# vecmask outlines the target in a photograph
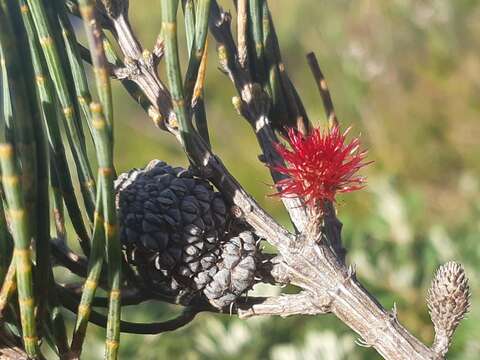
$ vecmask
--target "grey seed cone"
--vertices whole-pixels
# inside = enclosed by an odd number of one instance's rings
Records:
[[[455,330],[468,311],[470,304],[469,298],[470,296],[468,281],[463,268],[460,264],[451,261],[441,266],[437,271],[433,280],[427,296],[427,303],[432,321],[435,331],[435,337],[432,349],[443,357],[447,352]]]
[[[256,239],[251,231],[244,231],[237,236],[230,238],[226,243],[222,244],[221,262],[217,265],[218,271],[213,277],[212,281],[205,286],[204,293],[213,305],[219,308],[223,308],[229,305],[245,292],[252,286],[254,279],[256,267],[256,258],[257,252]]]
[[[227,306],[252,286],[256,264],[256,239],[249,230],[238,234],[238,230],[227,233],[227,224],[231,223],[225,202],[206,180],[194,176],[191,171],[180,168],[174,168],[159,160],[154,160],[144,169],[130,171],[119,176],[115,183],[117,195],[117,205],[120,227],[120,236],[127,262],[134,267],[149,286],[154,290],[176,296],[202,294],[215,306],[220,308]]]

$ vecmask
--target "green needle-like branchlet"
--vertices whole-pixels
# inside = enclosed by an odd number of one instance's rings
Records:
[[[92,61],[94,68],[96,82],[98,94],[106,120],[110,136],[113,138],[113,116],[112,95],[108,65],[103,44],[102,30],[94,15],[95,2],[90,0],[80,0],[79,2],[81,15],[84,21],[85,28],[90,48]]]
[[[195,5],[193,0],[182,0],[182,5],[184,14],[185,22],[186,37],[187,45],[188,52],[191,53],[192,48],[195,37]]]
[[[21,29],[15,30],[13,26],[15,15],[12,10],[14,5],[5,0],[1,0],[0,3],[1,8],[0,13],[0,39],[3,62],[2,66],[7,77],[5,87],[8,87],[7,94],[4,94],[4,102],[10,102],[10,105],[4,105],[6,109],[11,109],[11,114],[4,114],[12,118],[6,121],[10,126],[12,138],[15,144],[21,170],[22,186],[25,196],[25,203],[27,211],[32,215],[32,226],[35,227],[36,177],[36,162],[37,158],[32,117],[36,114],[31,105],[35,100],[28,96],[26,77],[30,69],[25,68],[23,60],[18,47],[16,37],[23,35]]]
[[[74,30],[68,18],[67,11],[65,4],[62,0],[53,0],[53,7],[56,13],[64,44],[71,72],[78,104],[87,123],[92,137],[91,120],[91,114],[89,109],[89,105],[91,101],[91,96],[84,67],[83,66],[82,59],[80,55]],[[93,216],[93,209],[91,209],[90,215]]]
[[[3,318],[9,300],[12,295],[17,289],[16,276],[16,266],[15,259],[12,259],[8,268],[7,272],[2,280],[2,284],[0,292],[0,318]]]
[[[55,108],[55,100],[51,82],[45,62],[35,32],[34,26],[28,6],[25,0],[19,0],[25,27],[29,40],[33,65],[35,73],[35,81],[41,105],[45,129],[47,135],[51,158],[59,183],[72,223],[80,241],[80,245],[86,254],[89,250],[89,237],[83,221],[82,214],[78,203],[76,199],[62,139],[59,125],[57,121],[58,117]]]
[[[99,169],[99,182],[102,188],[97,196],[102,198],[104,221],[104,227],[106,243],[106,256],[108,268],[108,276],[110,288],[105,355],[106,359],[116,359],[118,354],[120,335],[120,324],[121,306],[120,297],[122,260],[121,255],[121,248],[118,236],[118,227],[116,217],[115,199],[113,182],[115,174],[113,160],[113,130],[111,92],[110,81],[101,29],[95,18],[93,1],[80,0],[80,12],[84,21],[86,31],[89,42],[93,66],[99,95],[100,103],[92,102],[90,108],[92,115],[92,123]],[[97,283],[102,264],[101,259],[102,254],[98,248],[95,255],[92,259],[89,276],[92,276],[92,282]],[[84,305],[89,313],[95,287],[84,297]],[[77,324],[79,330],[78,343],[83,340],[83,327],[87,325],[80,318]],[[88,318],[88,314],[82,318]]]
[[[37,232],[36,241],[37,289],[39,304],[39,317],[52,316],[46,323],[52,325],[56,345],[60,354],[65,354],[68,349],[64,319],[58,308],[58,304],[53,284],[54,280],[51,263],[50,240],[50,212],[44,210],[49,208],[49,157],[46,137],[47,131],[47,122],[56,120],[56,115],[53,110],[53,106],[50,91],[46,84],[47,80],[41,51],[37,40],[28,6],[24,0],[20,0],[20,9],[27,37],[30,56],[33,66],[32,82],[36,84],[36,93],[32,94],[34,98],[38,97],[41,102],[37,105],[40,119],[35,119],[34,124],[38,158],[37,176],[38,180],[37,191]]]
[[[4,210],[3,191],[0,191],[0,283],[2,282],[6,275],[9,265],[11,261],[12,253],[12,240],[11,236],[9,232]]]
[[[93,127],[98,139],[96,146],[99,168],[99,176],[101,180],[103,205],[105,237],[106,239],[106,256],[108,268],[108,276],[110,289],[107,327],[106,354],[106,359],[116,359],[118,355],[120,333],[121,287],[121,269],[122,265],[121,251],[116,214],[114,188],[113,183],[114,178],[113,157],[113,148],[108,131],[107,124],[103,115],[102,108],[99,103],[92,102],[91,107],[93,118]]]
[[[50,31],[60,59],[69,93],[67,94],[73,106],[74,117],[76,120],[74,123],[77,128],[78,134],[79,134],[80,144],[85,151],[86,149],[86,145],[81,116],[81,112],[80,107],[76,99],[75,79],[73,75],[73,69],[69,60],[67,45],[64,44],[64,38],[63,29],[59,21],[59,16],[58,11],[55,7],[56,0],[43,1],[44,8],[47,15],[47,21],[50,26]]]
[[[91,307],[92,301],[95,295],[104,261],[105,249],[105,239],[103,211],[102,207],[103,203],[102,198],[102,183],[100,173],[99,175],[97,192],[96,209],[94,219],[94,225],[92,239],[92,250],[89,258],[88,275],[84,283],[81,299],[78,309],[77,316],[71,347],[71,354],[75,357],[79,357],[81,353],[83,343],[85,338]]]
[[[272,105],[271,108],[271,118],[274,125],[280,128],[288,124],[288,118],[295,118],[295,115],[288,113],[285,95],[282,87],[279,69],[279,59],[276,57],[273,43],[274,39],[272,35],[272,25],[270,21],[270,14],[267,1],[263,1],[262,7],[263,39],[263,43],[265,58],[266,71],[268,75],[269,88]]]
[[[206,38],[208,31],[208,26],[211,4],[211,0],[200,0],[196,2],[194,9],[193,1],[187,1],[184,6],[186,29],[187,39],[187,43],[190,55],[184,84],[185,103],[188,110],[193,105],[193,113],[197,130],[206,143],[210,144],[205,108],[203,100],[203,86],[207,56],[206,51]]]
[[[289,117],[289,126],[297,126],[299,130],[307,133],[310,127],[308,118],[302,102],[289,78],[284,65],[276,32],[268,6],[267,1],[263,1],[262,12],[264,33],[263,34],[264,49],[266,54],[267,68],[271,69],[272,64],[275,64],[281,91],[277,90],[278,85],[276,84],[277,80],[275,75],[274,85],[271,81],[272,101],[280,113],[283,110],[277,105],[280,101],[284,103]],[[278,99],[283,97],[283,101]],[[270,81],[272,80],[271,75],[270,73]]]
[[[74,351],[80,351],[84,337],[92,300],[96,289],[103,261],[102,242],[105,242],[109,284],[110,289],[105,354],[106,359],[117,359],[120,337],[120,325],[121,305],[120,298],[122,258],[117,226],[114,188],[113,183],[115,174],[113,160],[113,129],[111,89],[107,59],[105,53],[102,31],[95,17],[94,9],[95,3],[89,0],[79,0],[80,12],[84,22],[89,44],[100,103],[92,102],[90,106],[92,117],[92,125],[99,169],[99,183],[101,187],[97,195],[97,212],[94,230],[95,250],[90,259],[88,276],[79,309],[74,340],[72,344]],[[99,234],[99,228],[103,224],[104,235]],[[103,212],[104,220],[100,217]]]
[[[2,176],[3,189],[5,193],[9,223],[14,242],[14,258],[20,312],[22,328],[22,335],[25,349],[29,357],[34,358],[39,357],[38,340],[36,330],[35,307],[35,301],[33,289],[33,276],[30,243],[33,235],[32,228],[35,218],[34,211],[36,191],[35,185],[36,171],[36,156],[32,125],[33,120],[30,113],[30,105],[28,101],[22,69],[22,62],[15,46],[11,21],[14,17],[11,13],[6,1],[0,1],[0,40],[3,62],[1,70],[6,72],[8,79],[9,99],[4,95],[3,100],[11,103],[11,118],[1,122],[2,136],[0,147],[0,161]],[[18,150],[22,167],[22,172],[19,171],[19,164],[10,138],[5,137],[12,134],[3,131],[6,126],[6,121],[10,121],[13,129],[13,138]],[[29,207],[25,207],[27,199]]]
[[[177,118],[182,142],[188,153],[190,139],[189,134],[194,130],[191,122],[187,114],[182,82],[177,39],[177,18],[178,0],[161,0],[162,18],[162,30],[165,41],[165,51],[166,71],[172,98],[173,108],[175,114]]]
[[[65,217],[64,210],[64,206],[61,188],[60,187],[57,173],[55,169],[55,166],[52,160],[53,156],[51,149],[49,155],[50,161],[50,179],[51,201],[51,209],[52,215],[55,231],[55,235],[57,238],[64,239],[66,238]]]
[[[1,95],[2,115],[4,123],[4,129],[2,130],[4,133],[4,137],[10,141],[13,141],[13,126],[12,122],[13,116],[13,112],[12,105],[10,99],[10,93],[8,77],[6,66],[6,62],[1,45],[0,48],[0,62],[1,78],[2,88]]]
[[[74,104],[70,96],[67,79],[63,69],[61,58],[52,31],[43,2],[39,0],[26,0],[30,7],[38,38],[44,54],[48,68],[50,77],[52,78],[55,89],[62,108],[63,115],[65,120],[68,138],[72,151],[79,176],[85,203],[90,203],[85,207],[93,210],[95,199],[95,182],[82,140],[83,134],[79,133],[80,126],[76,124],[80,119],[76,116]]]
[[[0,125],[2,134],[6,141],[13,141],[13,131],[12,127],[13,111],[10,99],[10,94],[8,76],[6,69],[6,64],[1,45],[0,47],[0,67],[2,88],[0,100],[2,106],[1,113],[3,121]],[[9,264],[11,264],[11,258],[12,244],[4,209],[4,202],[3,189],[0,194],[2,200],[0,203],[0,273],[2,282],[9,268]]]
[[[32,234],[27,212],[24,203],[24,195],[21,187],[21,183],[16,159],[13,146],[8,143],[0,143],[0,162],[2,173],[2,181],[8,205],[8,213],[15,245],[14,250],[14,257],[16,266],[18,293],[22,327],[22,333],[25,349],[28,355],[33,358],[37,358],[39,354],[35,315],[35,302],[33,288],[32,263],[31,258],[30,242]]]
[[[266,81],[264,51],[263,40],[262,7],[263,0],[251,0],[247,2],[249,6],[248,11],[249,34],[252,41],[249,41],[250,48],[249,49],[250,52],[249,57],[251,67],[251,74],[254,74],[254,80],[259,83],[264,87],[267,85]]]

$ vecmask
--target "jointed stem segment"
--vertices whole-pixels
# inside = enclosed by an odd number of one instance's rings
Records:
[[[18,301],[19,301],[24,344],[27,354],[33,358],[37,358],[39,354],[35,315],[34,307],[35,303],[34,298],[32,268],[30,244],[31,238],[31,228],[25,211],[23,195],[19,178],[19,174],[17,162],[12,144],[4,143],[0,145],[0,162],[2,173],[2,181],[8,206],[8,210],[14,241],[14,251],[13,258],[15,262],[18,291]]]
[[[43,53],[53,85],[62,108],[70,146],[73,150],[73,154],[79,177],[80,184],[91,184],[91,186],[83,188],[84,200],[87,204],[89,209],[93,209],[95,201],[95,182],[93,178],[93,173],[87,157],[86,150],[84,145],[83,134],[79,123],[80,119],[76,112],[73,100],[71,96],[60,54],[52,32],[52,27],[49,21],[46,10],[42,1],[36,0],[27,0],[32,16]],[[88,252],[90,244],[84,243],[84,250]]]

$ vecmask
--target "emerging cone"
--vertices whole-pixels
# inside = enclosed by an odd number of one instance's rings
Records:
[[[346,137],[350,127],[342,134],[337,126],[323,133],[316,127],[309,135],[305,135],[293,129],[288,130],[288,141],[290,149],[281,144],[276,144],[276,150],[288,165],[272,167],[277,171],[290,177],[276,183],[280,189],[277,195],[289,197],[301,197],[309,206],[315,206],[320,202],[326,200],[335,201],[335,194],[349,192],[363,188],[365,181],[364,177],[357,175],[358,170],[371,162],[365,162],[367,151],[361,151],[359,138],[354,138],[351,142],[347,142]]]
[[[468,311],[470,306],[470,290],[465,272],[462,266],[456,262],[450,261],[439,268],[436,273],[429,290],[428,289],[427,303],[432,321],[435,331],[435,337],[432,349],[443,357],[447,352],[454,333],[460,322]]]

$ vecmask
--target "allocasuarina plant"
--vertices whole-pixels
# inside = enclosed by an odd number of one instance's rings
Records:
[[[79,359],[92,322],[105,328],[105,359],[117,359],[122,344],[120,333],[155,334],[175,330],[191,322],[199,312],[236,314],[241,318],[263,315],[279,316],[333,314],[360,336],[364,345],[374,347],[385,359],[444,359],[454,333],[469,306],[468,282],[462,266],[451,262],[439,268],[427,298],[435,333],[433,346],[426,346],[399,324],[395,312],[388,312],[358,280],[353,266],[346,265],[341,238],[341,225],[332,209],[337,194],[362,189],[366,180],[357,172],[368,163],[358,137],[351,140],[340,130],[326,82],[313,53],[307,56],[326,111],[330,129],[322,131],[311,124],[307,111],[286,70],[267,0],[234,0],[236,36],[232,33],[232,15],[220,7],[216,0],[148,0],[161,10],[158,39],[149,49],[140,43],[129,21],[129,0],[0,0],[0,69],[1,73],[0,160],[2,188],[0,203],[0,357],[43,359],[46,345],[61,359]],[[270,166],[272,177],[293,224],[291,232],[265,211],[229,172],[212,147],[209,128],[205,93],[208,33],[216,43],[219,66],[234,85],[234,106],[252,127],[261,149],[261,160]],[[119,81],[158,128],[176,137],[191,163],[188,169],[172,167],[157,159],[144,169],[131,171],[116,177],[114,119],[123,114],[114,114],[111,80]],[[134,307],[143,301],[158,301],[184,306],[181,314],[165,322],[134,323],[122,320],[122,307]],[[251,297],[245,293],[256,284],[295,285],[296,293],[273,297]],[[185,25],[186,58],[180,59],[178,14],[182,8]],[[88,48],[78,42],[85,37],[77,37],[74,18],[83,19]],[[67,271],[75,275],[73,282],[59,281],[58,274]],[[277,252],[266,254],[258,244],[266,240]],[[95,76],[96,94],[89,89],[88,71]],[[64,309],[74,313],[76,322],[70,327]],[[279,145],[278,137],[286,133],[288,145]],[[161,62],[165,65],[165,79],[157,69]],[[188,64],[182,73],[182,60]],[[77,251],[70,245],[78,241]]]

